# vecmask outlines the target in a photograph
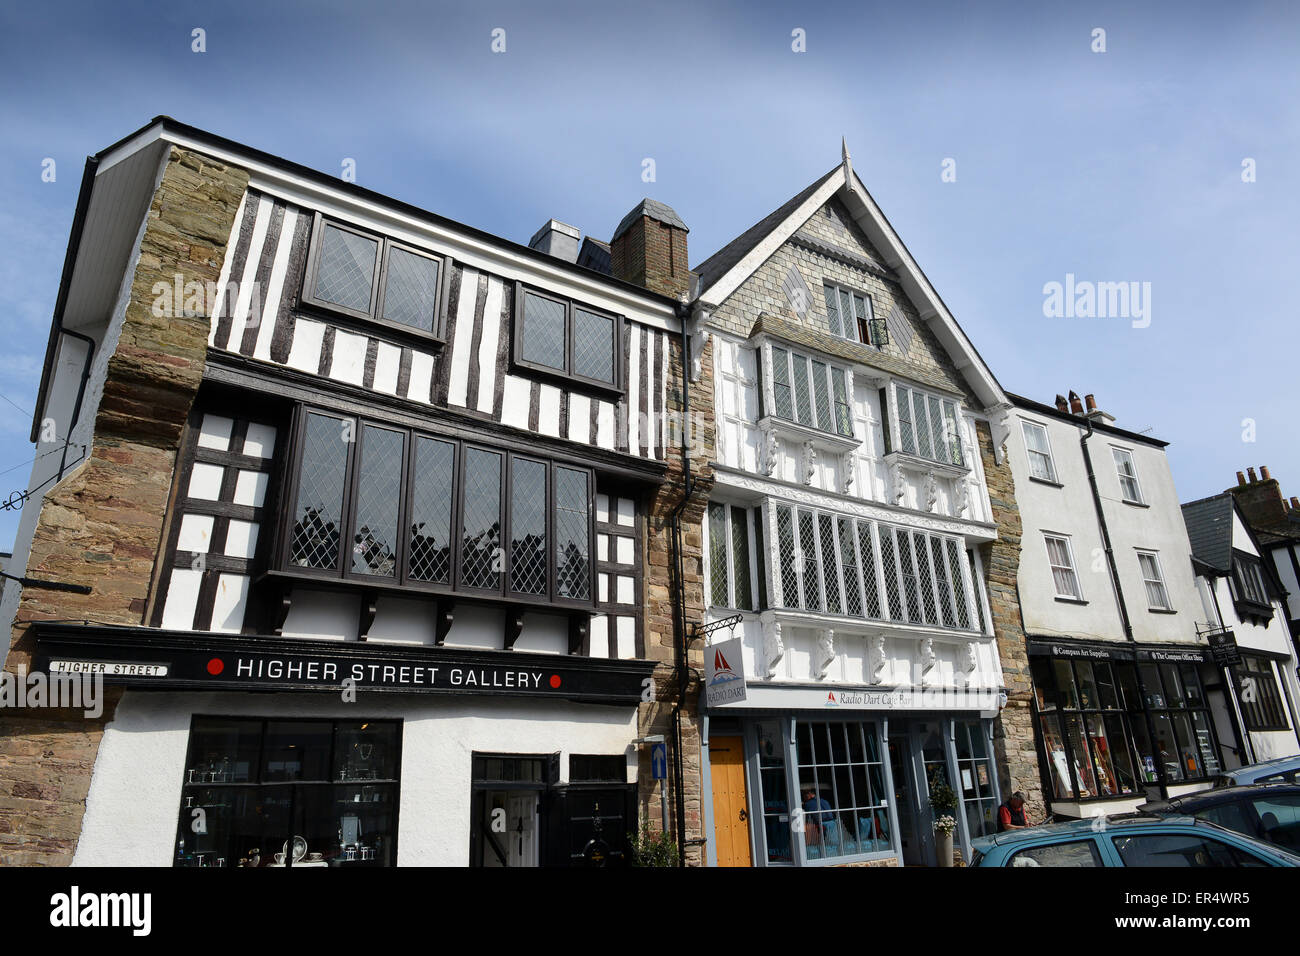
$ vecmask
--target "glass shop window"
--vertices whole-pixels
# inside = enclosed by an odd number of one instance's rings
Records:
[[[400,722],[392,721],[277,720],[195,717],[192,725],[179,816],[175,867],[287,867],[390,866],[396,863],[396,822],[400,768]]]
[[[786,778],[785,739],[782,733],[782,722],[761,720],[756,726],[757,734],[760,784],[767,862],[788,863],[793,861],[791,838],[791,811]]]
[[[801,722],[796,722],[796,746],[800,805],[803,811],[805,849],[808,860],[826,860],[891,850],[892,846],[888,817],[888,796],[884,785],[883,762],[875,725],[855,722]]]

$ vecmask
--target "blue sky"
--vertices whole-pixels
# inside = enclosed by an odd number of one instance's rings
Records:
[[[0,225],[0,499],[25,486],[33,450],[26,440],[32,407],[84,159],[161,113],[330,173],[352,157],[362,185],[524,243],[548,217],[560,218],[602,239],[644,194],[671,204],[689,225],[693,266],[839,161],[840,136],[848,137],[855,168],[1005,388],[1045,402],[1071,389],[1094,393],[1121,426],[1164,437],[1183,501],[1222,491],[1246,465],[1268,464],[1286,493],[1300,494],[1295,373],[1300,205],[1300,9],[1291,4],[996,4],[523,3],[519,4],[341,3],[54,3],[0,11],[0,181],[6,185]],[[1043,286],[1069,274],[1080,280],[1151,283],[1150,326],[1136,329],[1128,318],[1045,318]],[[0,511],[0,551],[9,549],[18,514]],[[206,30],[206,53],[191,52],[191,30]],[[505,29],[506,52],[491,52],[493,29]],[[1106,53],[1092,52],[1094,28],[1105,29]],[[55,182],[40,179],[46,156],[57,162]],[[646,157],[655,159],[656,182],[640,179]],[[941,181],[942,163],[955,159],[956,182]],[[795,28],[806,33],[806,53],[791,50]],[[1255,161],[1256,182],[1241,181],[1246,158]],[[1244,419],[1254,420],[1255,441],[1243,441]]]

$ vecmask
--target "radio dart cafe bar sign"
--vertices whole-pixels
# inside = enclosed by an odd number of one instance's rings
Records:
[[[254,636],[220,637],[208,633],[168,631],[151,628],[35,623],[36,667],[51,674],[101,674],[106,682],[161,689],[343,691],[501,695],[531,697],[552,697],[597,703],[634,704],[641,702],[654,662],[435,647],[328,642]]]

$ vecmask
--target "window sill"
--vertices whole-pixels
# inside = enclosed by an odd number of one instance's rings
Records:
[[[861,442],[855,437],[848,437],[784,419],[773,415],[768,415],[759,419],[757,425],[761,431],[774,431],[778,437],[801,443],[810,441],[817,447],[834,454],[843,454],[857,449]]]
[[[1090,603],[1087,600],[1070,597],[1065,597],[1057,595],[1054,599],[1056,602],[1079,605],[1086,605]]]
[[[1030,475],[1028,480],[1041,484],[1055,488],[1064,488],[1063,484],[1059,482]]]
[[[626,390],[614,385],[574,376],[564,371],[530,363],[514,357],[509,364],[509,372],[528,378],[540,380],[567,390],[599,396],[616,402],[626,396]]]
[[[965,465],[957,465],[947,462],[936,461],[924,458],[918,455],[900,451],[894,451],[885,455],[883,459],[890,468],[896,465],[908,470],[924,474],[932,471],[940,476],[954,478],[964,478],[970,474],[970,468]]]
[[[1125,499],[1121,499],[1122,503],[1129,506],[1140,508],[1150,508],[1150,505],[1144,502],[1140,501]]]
[[[1174,615],[1178,613],[1175,609],[1165,608],[1148,608],[1149,613]]]

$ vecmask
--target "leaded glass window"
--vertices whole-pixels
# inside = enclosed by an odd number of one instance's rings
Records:
[[[840,579],[836,565],[836,548],[833,516],[820,512],[818,516],[823,579],[825,584],[826,610],[831,613],[842,613]]]
[[[745,509],[734,506],[730,510],[732,566],[732,576],[735,593],[733,607],[744,609],[753,609],[750,582],[751,567],[747,515]]]
[[[776,346],[770,346],[773,384],[773,406],[768,412],[786,420],[847,437],[853,437],[853,420],[847,373],[843,369]]]
[[[451,544],[456,447],[454,443],[420,436],[416,438],[411,510],[408,522],[411,534],[409,548],[409,574],[413,579],[434,583],[451,584]]]
[[[397,247],[389,250],[385,286],[383,312],[384,319],[429,332],[434,330],[435,313],[440,267],[438,260]]]
[[[348,459],[351,422],[313,413],[307,415],[290,547],[289,563],[298,567],[317,569],[336,569],[338,565]]]
[[[817,549],[817,538],[814,515],[811,511],[799,509],[799,543],[802,559],[802,574],[804,594],[804,608],[810,610],[822,610],[822,596]]]
[[[353,572],[395,579],[397,570],[398,515],[404,462],[405,433],[368,425],[362,427],[361,460],[357,485],[351,566]]]
[[[574,307],[573,374],[603,382],[614,383],[614,341],[615,323],[612,317],[597,314],[584,309]]]
[[[327,223],[321,241],[315,295],[319,299],[357,312],[368,313],[371,305],[379,244],[376,240]]]
[[[500,587],[500,575],[503,564],[501,552],[501,518],[502,454],[473,447],[466,449],[463,488],[464,501],[461,534],[461,584],[468,588],[496,590]]]
[[[778,543],[783,605],[787,607],[795,608],[803,606],[797,576],[796,550],[791,509],[787,507],[778,507],[776,511]]]
[[[725,505],[715,502],[709,504],[708,513],[709,522],[710,592],[712,604],[719,607],[729,607],[727,544],[727,514]]]
[[[896,383],[894,389],[898,429],[898,450],[930,460],[947,464],[962,465],[964,461],[961,444],[958,411],[955,403]]]
[[[547,541],[546,526],[547,504],[547,465],[543,462],[516,456],[512,460],[510,538],[511,542],[511,589],[514,593],[541,595],[547,594]]]
[[[590,552],[590,493],[588,472],[558,466],[555,470],[556,496],[556,597],[578,601],[588,601],[591,596]]]
[[[524,293],[523,316],[522,357],[525,361],[561,371],[566,368],[565,305],[561,302],[529,291]]]

